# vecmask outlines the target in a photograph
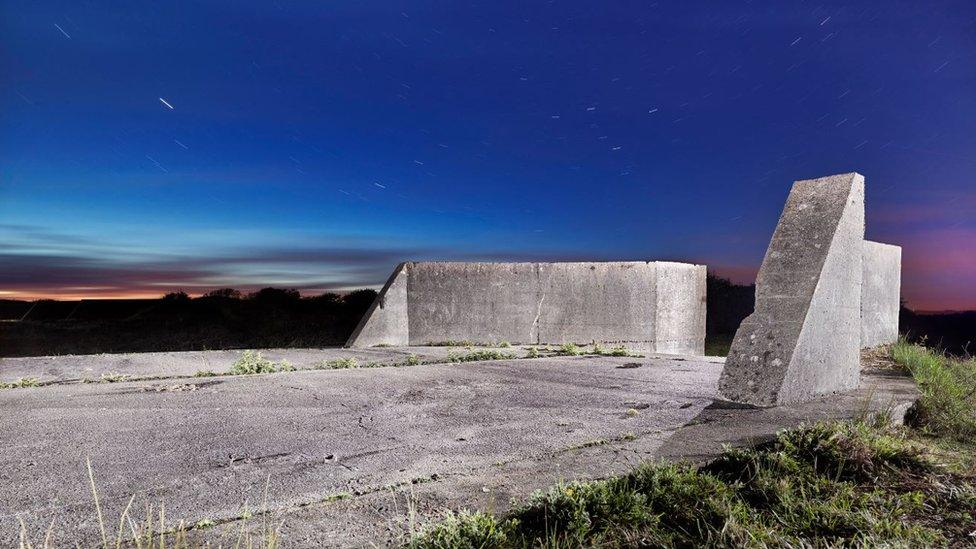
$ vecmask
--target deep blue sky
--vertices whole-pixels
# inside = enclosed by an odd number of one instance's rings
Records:
[[[702,262],[737,280],[749,280],[757,269],[792,180],[857,170],[867,176],[867,237],[905,246],[905,293],[911,305],[927,309],[976,308],[976,4],[969,2],[495,2],[9,2],[0,12],[0,293],[19,297],[154,295],[177,288],[289,286],[312,292],[380,284],[397,261],[408,259],[681,259]]]

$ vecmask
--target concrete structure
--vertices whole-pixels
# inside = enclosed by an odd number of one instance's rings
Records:
[[[744,320],[735,335],[719,385],[719,395],[727,400],[758,406],[771,406],[806,401],[821,395],[855,389],[859,381],[859,353],[861,338],[861,304],[862,248],[864,232],[864,179],[860,174],[851,173],[796,182],[792,188],[757,277],[755,312]]]
[[[653,352],[703,354],[705,329],[705,266],[667,262],[531,263],[409,262],[398,266],[346,345],[358,348],[379,345],[420,345],[445,341],[508,342],[515,344],[552,344],[597,342]]]
[[[861,348],[869,348],[896,342],[898,337],[898,329],[900,302],[901,262],[901,247],[869,241],[863,241],[863,272],[861,296]]]

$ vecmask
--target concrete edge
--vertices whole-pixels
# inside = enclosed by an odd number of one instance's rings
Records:
[[[405,270],[408,262],[401,262],[395,267],[393,271],[367,311],[360,320],[358,324],[343,346],[345,348],[352,348],[356,346],[356,341],[359,337],[361,333],[373,317],[376,310],[384,300],[388,291],[402,272]]]

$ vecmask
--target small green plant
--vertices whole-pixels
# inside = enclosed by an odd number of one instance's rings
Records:
[[[492,360],[507,360],[517,358],[513,353],[493,350],[480,350],[464,353],[456,353],[452,352],[448,354],[447,361],[457,363]]]
[[[560,346],[556,351],[556,355],[567,356],[577,356],[583,354],[582,350],[579,346],[574,343],[567,343]]]
[[[498,347],[503,348],[508,348],[512,347],[511,343],[507,341],[500,341],[502,342],[498,343]]]
[[[346,357],[337,359],[320,362],[316,367],[318,369],[351,369],[360,367],[356,357]]]
[[[530,347],[528,350],[525,358],[538,358],[540,355],[538,348],[534,347]]]
[[[465,340],[444,340],[446,341],[434,342],[427,342],[427,346],[436,346],[459,347],[469,347],[478,346],[473,342]]]
[[[23,388],[38,387],[40,384],[36,378],[24,377],[11,382],[0,382],[0,389],[8,389]]]
[[[640,354],[634,353],[623,346],[616,346],[609,349],[601,349],[598,351],[594,348],[594,353],[602,356],[617,357],[643,357]]]
[[[419,356],[415,354],[410,354],[407,358],[405,362],[406,365],[414,366],[422,363],[422,362]]]
[[[269,360],[263,357],[260,352],[256,352],[246,349],[233,365],[229,373],[232,375],[246,375],[275,373],[279,371],[291,371],[295,368],[285,360],[279,363]]]
[[[200,370],[202,371],[197,371],[194,375],[194,377],[215,377],[219,375],[218,373],[208,370]]]

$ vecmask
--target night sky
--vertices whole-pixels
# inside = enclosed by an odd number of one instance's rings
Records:
[[[396,262],[411,259],[508,260],[685,260],[699,262],[739,282],[752,282],[793,180],[854,171],[867,177],[867,238],[904,246],[904,296],[911,307],[925,310],[976,309],[976,6],[975,2],[628,2],[560,1],[410,2],[237,2],[2,2],[0,26],[0,298],[156,296],[181,288],[194,295],[215,287],[293,287],[310,294],[382,284]]]

